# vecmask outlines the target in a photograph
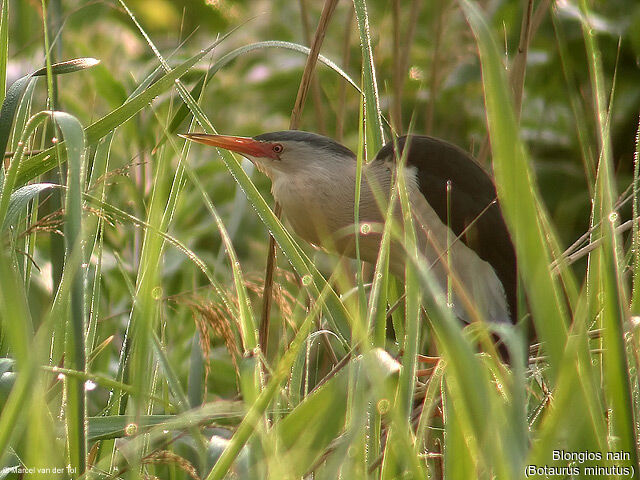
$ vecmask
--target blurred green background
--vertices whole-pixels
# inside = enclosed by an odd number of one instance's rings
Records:
[[[404,133],[413,121],[413,131],[444,138],[475,154],[490,169],[490,157],[481,152],[487,135],[482,83],[475,41],[456,1],[368,1],[375,64],[383,113],[390,122],[399,111]],[[591,137],[595,131],[589,73],[577,5],[561,0],[539,18],[539,27],[531,38],[522,108],[522,135],[530,150],[542,194],[565,248],[587,230],[591,205],[586,173],[597,161],[598,151],[585,152],[593,164],[586,166],[579,139],[580,127]],[[52,1],[48,4],[53,57],[58,60],[91,55],[102,62],[94,69],[58,78],[58,109],[70,112],[86,126],[123,103],[136,86],[158,65],[155,56],[125,11],[117,2]],[[323,2],[261,1],[200,1],[132,0],[127,3],[156,45],[173,65],[212,43],[219,36],[235,29],[211,54],[209,63],[238,47],[263,40],[282,40],[309,45]],[[287,128],[305,59],[300,53],[274,48],[247,53],[220,70],[208,85],[202,99],[202,108],[219,132],[249,136]],[[592,13],[600,44],[607,93],[614,85],[611,124],[613,154],[619,186],[626,187],[631,180],[636,125],[640,108],[640,4],[633,0],[596,1]],[[154,149],[161,140],[168,113],[176,110],[175,92],[169,92],[117,130],[112,143],[107,177],[109,201],[144,219],[151,192]],[[259,280],[263,274],[267,232],[213,151],[196,147],[189,158],[227,224],[245,271]],[[100,330],[118,335],[132,305],[121,276],[134,280],[141,243],[141,231],[129,225],[115,224],[104,229],[103,291]],[[353,149],[357,148],[360,95],[332,70],[317,66],[318,87],[310,93],[300,128],[329,135]],[[10,1],[8,83],[44,64],[41,2]],[[170,231],[223,277],[228,277],[220,239],[196,191],[183,192]],[[320,51],[358,81],[361,65],[360,44],[350,2],[339,2]],[[516,0],[480,2],[494,31],[500,32],[506,61],[512,60],[518,43],[524,3]],[[202,284],[202,276],[182,254],[170,248],[165,253],[163,298],[194,290]],[[50,262],[44,234],[34,260],[42,272],[35,274],[34,309],[47,309],[52,289]],[[170,306],[170,329],[193,329],[189,309]],[[209,64],[201,62],[182,79],[186,85],[198,80]],[[33,107],[45,108],[46,90],[43,83],[33,91]],[[257,173],[253,176],[264,195],[269,196],[269,180]],[[227,364],[227,376],[215,389],[233,385],[232,372]],[[191,335],[174,335],[185,340],[181,347],[188,350]],[[330,272],[332,259],[318,260]],[[576,267],[582,271],[587,263],[583,259]],[[623,216],[631,214],[628,203]],[[180,132],[189,128],[185,120]]]
[[[389,119],[399,103],[404,132],[413,120],[414,131],[444,138],[478,155],[487,136],[479,64],[474,40],[455,1],[371,1],[368,5],[372,22],[372,40],[382,108]],[[562,1],[555,4],[556,27],[546,13],[531,40],[522,111],[522,133],[532,153],[544,197],[566,246],[586,230],[590,205],[575,116],[587,121],[588,133],[593,131],[589,78],[578,10],[573,2]],[[63,30],[55,38],[54,51],[59,59],[92,55],[103,63],[87,74],[62,78],[59,103],[87,123],[121,104],[147,71],[157,63],[154,54],[116,2],[51,2],[52,11],[58,3]],[[281,40],[305,44],[314,30],[323,2],[306,1],[307,31],[302,21],[299,1],[184,1],[148,0],[127,3],[157,45],[167,55],[177,49],[174,60],[209,44],[219,35],[238,28],[213,54],[214,59],[237,47],[256,41]],[[270,49],[247,54],[220,71],[205,92],[203,109],[220,132],[247,136],[287,128],[305,57],[288,50]],[[616,75],[611,124],[615,165],[622,184],[628,184],[632,168],[637,113],[640,106],[638,59],[640,55],[640,5],[632,0],[613,0],[594,3],[594,24],[598,32],[608,92]],[[328,68],[318,68],[319,90],[310,99],[300,128],[328,135],[356,148],[359,96]],[[11,16],[9,77],[14,79],[43,63],[41,20],[39,1],[10,1]],[[330,25],[321,52],[357,79],[361,60],[359,42],[349,2],[340,2]],[[127,142],[125,129],[117,136],[114,146],[114,165],[124,165],[143,158],[158,140],[153,112],[145,112],[127,127],[140,131],[133,142]],[[513,56],[518,43],[523,2],[497,1],[481,2],[495,31],[501,31],[506,60]],[[195,159],[212,170],[216,168],[214,157],[209,151]],[[233,184],[214,182],[216,197]],[[567,54],[565,67],[561,62],[558,37]],[[394,74],[399,57],[405,57],[401,75]],[[395,38],[394,20],[401,24],[400,38]],[[184,80],[200,75],[194,70]],[[240,243],[238,247],[245,253],[249,249]]]
[[[473,153],[490,171],[484,91],[476,41],[457,1],[371,0],[367,2],[381,110],[387,120],[386,141],[391,139],[390,123],[397,133],[415,132],[443,138]],[[542,14],[534,19],[522,102],[521,135],[529,150],[539,187],[562,247],[567,247],[588,230],[594,193],[590,190],[599,156],[591,80],[579,8],[575,1],[535,2]],[[69,112],[87,126],[120,106],[158,65],[157,57],[118,1],[46,1],[52,62],[78,57],[95,57],[101,64],[88,70],[58,77],[54,105],[47,104],[47,91],[43,78],[27,95],[32,113],[49,107]],[[181,79],[189,88],[222,56],[251,43],[274,40],[310,45],[324,1],[131,0],[126,3],[171,66],[177,65],[232,30],[232,33]],[[151,296],[160,303],[158,331],[173,369],[194,403],[222,399],[237,400],[240,396],[230,337],[219,330],[203,341],[208,384],[193,386],[195,358],[201,355],[195,324],[224,314],[212,307],[208,318],[192,304],[205,304],[211,296],[204,274],[181,252],[169,246],[162,252],[160,284]],[[201,107],[220,133],[248,136],[287,128],[306,56],[288,49],[270,48],[244,53],[216,73],[202,94]],[[631,184],[640,105],[640,3],[635,0],[594,0],[588,22],[597,36],[605,83],[602,88],[611,99],[610,129],[615,179],[620,193]],[[150,218],[153,189],[169,190],[179,158],[167,145],[166,130],[181,101],[172,88],[114,131],[107,173],[95,183],[93,193],[106,186],[105,200],[139,219]],[[140,278],[144,229],[100,211],[105,223],[101,233],[104,243],[88,264],[88,277],[92,282],[99,263],[99,295],[91,297],[90,316],[97,319],[90,371],[115,377],[126,330],[134,304],[132,289]],[[194,146],[186,159],[206,189],[227,228],[245,274],[255,313],[259,310],[268,240],[266,229],[214,150]],[[21,220],[11,240],[27,286],[29,308],[36,328],[50,308],[58,279],[55,262],[62,225],[55,196],[41,194],[38,218]],[[301,129],[325,134],[357,150],[362,96],[331,69],[319,64],[301,122]],[[211,270],[232,298],[233,275],[218,230],[198,191],[190,185],[181,192],[167,233],[191,249]],[[9,50],[6,85],[45,65],[42,4],[35,0],[12,0],[8,2]],[[351,2],[339,1],[320,51],[360,84],[362,67],[360,40]],[[519,0],[478,1],[508,65],[516,55],[525,3]],[[281,333],[291,338],[293,329],[286,329],[286,308],[293,308],[298,291],[295,280],[279,272],[280,302],[271,337],[277,344]],[[87,392],[89,416],[105,414],[110,390],[102,385]],[[306,386],[312,386],[328,371],[331,363],[322,355],[309,354],[315,363]],[[264,196],[270,200],[269,181],[245,162],[244,166]],[[28,147],[36,150],[50,143],[51,130],[40,129]],[[326,275],[335,270],[335,259],[318,253],[315,262]],[[50,404],[62,404],[60,384],[53,384],[48,392]],[[586,256],[572,265],[578,278],[585,276]],[[631,201],[619,209],[623,221],[631,218]],[[59,364],[62,359],[52,344],[51,364]],[[19,132],[12,135],[9,150],[16,149]],[[57,170],[42,179],[59,182]],[[189,130],[189,120],[184,120],[177,132]],[[91,145],[87,157],[92,159],[97,147]],[[31,262],[34,269],[30,276],[24,273]],[[280,267],[290,269],[279,254]],[[9,350],[3,337],[3,354]],[[625,248],[631,236],[624,234]],[[622,273],[630,273],[630,261]]]

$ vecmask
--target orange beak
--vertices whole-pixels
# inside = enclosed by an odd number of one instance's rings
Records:
[[[224,149],[244,155],[261,158],[278,158],[277,154],[273,151],[273,144],[268,142],[262,142],[249,137],[245,137],[221,135],[216,135],[200,133],[189,133],[185,134],[179,134],[179,136],[195,142]]]

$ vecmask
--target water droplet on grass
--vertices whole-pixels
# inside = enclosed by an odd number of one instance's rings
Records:
[[[130,423],[125,427],[124,432],[126,436],[131,436],[135,435],[138,431],[138,425],[135,423]]]
[[[381,415],[385,414],[390,411],[390,407],[391,405],[389,400],[385,398],[383,398],[378,401],[376,406],[377,410]]]

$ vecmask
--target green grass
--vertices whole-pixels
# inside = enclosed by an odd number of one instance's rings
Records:
[[[404,21],[392,22],[389,2],[358,0],[339,4],[328,26],[317,69],[324,115],[315,115],[310,104],[301,118],[301,129],[344,129],[344,142],[357,151],[358,171],[391,136],[387,119],[393,105],[402,122],[393,131],[421,133],[435,118],[434,131],[481,156],[486,143],[501,205],[517,251],[524,324],[531,323],[538,337],[531,349],[523,328],[487,325],[481,321],[463,326],[434,294],[434,277],[416,247],[404,176],[399,174],[388,208],[403,207],[403,225],[386,222],[377,265],[368,268],[321,254],[301,242],[272,210],[267,181],[231,152],[201,149],[176,134],[196,130],[245,135],[286,128],[306,55],[298,5],[264,2],[270,13],[253,12],[241,2],[192,3],[178,13],[175,4],[159,2],[157,16],[141,1],[88,4],[58,11],[59,2],[44,3],[40,13],[5,0],[0,7],[0,150],[8,152],[0,176],[0,447],[2,468],[41,468],[29,478],[349,478],[522,478],[531,466],[567,468],[554,451],[597,453],[602,459],[574,463],[581,473],[561,478],[590,478],[584,467],[633,467],[638,478],[637,428],[639,399],[638,172],[637,68],[629,67],[628,56],[638,54],[634,26],[609,7],[582,0],[577,7],[555,5],[531,25],[529,61],[522,98],[514,98],[509,68],[516,62],[524,6],[515,0],[498,1],[490,12],[471,0],[434,7],[427,2],[398,11]],[[260,311],[269,232],[279,245],[268,355],[259,349]],[[402,280],[389,276],[390,242],[402,244],[409,260]],[[409,21],[418,22],[406,52],[393,52],[389,38],[409,35]],[[512,357],[508,365],[497,353],[490,334],[499,333]],[[580,260],[562,252],[588,230]],[[440,360],[426,377],[417,356],[438,353]],[[408,55],[410,71],[388,74],[400,53]],[[64,209],[48,214],[52,191],[64,198]],[[63,269],[59,286],[51,279],[58,261]],[[308,2],[309,13],[319,17],[321,6]],[[629,458],[609,459],[606,452],[623,452]],[[64,255],[53,246],[63,236]],[[38,58],[36,67],[26,67],[26,58]],[[400,96],[391,82],[403,79]],[[615,8],[638,8],[618,0]],[[63,18],[61,32],[49,30]],[[342,124],[330,117],[344,111]],[[632,231],[619,228],[632,218]],[[28,28],[42,28],[27,40]]]

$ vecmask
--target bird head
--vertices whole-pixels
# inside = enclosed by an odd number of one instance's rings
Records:
[[[186,139],[207,145],[225,149],[242,155],[255,164],[258,169],[274,180],[281,176],[291,175],[300,172],[310,173],[315,170],[322,170],[331,169],[333,165],[355,159],[355,154],[346,147],[327,137],[313,133],[295,130],[282,131],[266,133],[253,137],[245,137],[191,133],[180,135]]]

